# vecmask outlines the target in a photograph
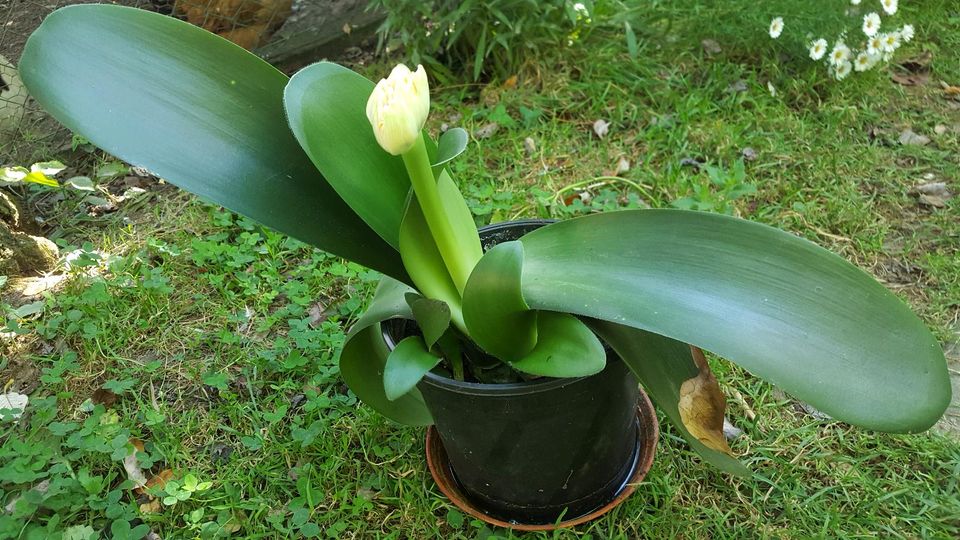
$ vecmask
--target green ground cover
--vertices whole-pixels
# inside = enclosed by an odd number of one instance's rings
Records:
[[[89,216],[69,198],[53,207],[51,236],[74,255],[58,288],[9,313],[8,333],[0,345],[2,384],[31,394],[30,408],[20,423],[0,424],[0,502],[20,501],[12,515],[0,517],[0,537],[47,538],[55,531],[92,532],[126,518],[146,525],[132,532],[114,525],[113,538],[126,538],[152,531],[164,538],[594,538],[852,538],[861,537],[956,538],[960,533],[960,442],[939,432],[908,436],[870,433],[812,416],[781,392],[717,358],[712,364],[729,399],[728,416],[746,432],[731,445],[757,474],[753,481],[735,480],[704,465],[664,423],[655,467],[627,502],[595,523],[551,534],[517,534],[488,528],[457,511],[436,489],[423,460],[423,430],[395,426],[355,400],[338,378],[336,351],[379,277],[164,185],[148,182],[146,192],[112,212]],[[926,78],[913,86],[890,81],[906,69],[894,66],[837,83],[800,55],[790,55],[763,39],[743,41],[722,25],[709,33],[697,25],[731,16],[729,8],[666,9],[637,16],[637,54],[629,54],[622,31],[595,31],[582,44],[526,70],[513,82],[451,84],[436,89],[429,130],[458,124],[476,136],[454,170],[479,223],[524,217],[556,217],[627,207],[688,207],[731,213],[792,231],[841,254],[881,279],[915,309],[955,356],[960,346],[960,198],[946,199],[943,208],[921,203],[911,192],[919,184],[944,181],[953,193],[960,189],[960,106],[939,83],[960,84],[960,10],[946,2],[930,2],[910,13],[919,37],[901,51],[900,60],[932,53],[919,69]],[[131,437],[145,443],[138,462],[147,478],[169,468],[175,480],[153,504],[128,489],[123,462]],[[932,139],[925,145],[901,145],[899,137],[907,128]],[[91,170],[111,160],[92,153],[82,167]],[[105,190],[130,180],[122,174],[101,183]],[[378,77],[390,62],[358,68]],[[28,490],[44,479],[52,480],[45,495]],[[593,130],[598,119],[610,124],[603,138]]]

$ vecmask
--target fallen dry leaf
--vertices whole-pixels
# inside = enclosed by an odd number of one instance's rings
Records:
[[[152,498],[146,502],[139,505],[139,509],[141,513],[145,514],[158,513],[162,513],[162,504],[159,498]]]
[[[922,146],[927,144],[930,142],[930,138],[924,135],[913,132],[912,129],[908,128],[901,133],[898,140],[901,145],[908,146]]]
[[[940,197],[932,195],[920,194],[918,198],[919,205],[936,208],[942,208],[946,207],[946,203],[944,199]]]
[[[150,489],[157,488],[162,489],[173,476],[173,472],[172,469],[164,469],[147,481],[145,488],[149,490]]]
[[[502,85],[504,89],[512,89],[516,87],[518,83],[518,79],[517,75],[513,75],[506,79],[506,80]]]
[[[705,39],[700,42],[704,51],[709,55],[719,54],[722,50],[722,49],[717,41],[712,39]]]
[[[29,396],[15,392],[12,392],[0,395],[0,409],[7,409],[10,413],[13,419],[19,419],[22,415],[29,401]],[[12,412],[14,410],[19,412]]]
[[[631,166],[631,162],[624,157],[620,157],[613,172],[612,176],[618,176],[629,171]]]
[[[689,432],[708,448],[728,454],[733,455],[724,434],[724,413],[726,406],[725,399],[701,349],[691,346],[691,353],[699,372],[697,376],[682,382],[678,407],[682,422]]]
[[[537,148],[536,143],[534,139],[530,137],[525,137],[523,145],[524,145],[524,149],[527,155],[531,156],[536,153]]]
[[[149,482],[140,468],[136,456],[138,452],[143,451],[143,443],[138,439],[132,438],[128,441],[136,448],[134,452],[124,458],[123,462],[123,466],[128,475],[128,479],[132,481],[135,489],[144,487]]]
[[[601,139],[609,132],[609,128],[610,124],[604,119],[598,119],[593,123],[592,127],[595,134]]]
[[[486,139],[492,137],[498,130],[500,126],[496,123],[488,123],[478,129],[474,133],[474,137],[477,139]]]
[[[927,84],[929,81],[929,73],[925,72],[920,72],[918,73],[914,73],[904,74],[896,73],[891,76],[891,79],[895,82],[903,86],[921,86]]]
[[[102,404],[106,408],[110,408],[117,400],[117,395],[113,392],[104,388],[100,388],[91,394],[91,399],[94,404]]]

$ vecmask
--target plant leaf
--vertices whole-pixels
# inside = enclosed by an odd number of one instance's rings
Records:
[[[440,300],[430,299],[415,293],[406,293],[405,298],[415,319],[419,325],[427,350],[431,349],[447,329],[451,321],[451,312],[447,303]]]
[[[688,431],[710,449],[733,455],[724,435],[723,431],[724,415],[726,403],[716,378],[710,369],[702,350],[696,347],[691,347],[691,352],[699,372],[696,376],[686,380],[681,385],[678,406],[681,421]]]
[[[387,358],[383,375],[383,384],[386,397],[391,400],[395,400],[411,391],[423,377],[429,371],[439,363],[441,358],[430,353],[421,337],[417,336],[409,336],[396,345]]]
[[[464,152],[469,141],[469,135],[463,128],[450,128],[439,137],[436,161],[431,166],[436,167],[445,164],[449,162]]]
[[[603,346],[592,331],[577,318],[569,314],[543,311],[537,314],[537,343],[527,355],[519,360],[510,363],[513,368],[529,374],[552,377],[581,377],[599,373],[606,366],[606,353]]]
[[[65,181],[65,186],[82,191],[95,191],[95,186],[93,182],[89,177],[83,176],[76,176]]]
[[[147,169],[172,183],[298,239],[400,279],[407,279],[398,254],[353,212],[323,178],[297,144],[285,120],[282,99],[287,77],[254,55],[221,38],[175,18],[132,8],[106,5],[78,5],[62,8],[48,16],[27,42],[18,68],[28,91],[60,122],[111,154]]]
[[[526,357],[537,343],[537,312],[531,310],[524,300],[521,290],[521,273],[524,263],[524,249],[522,244],[516,241],[500,243],[487,251],[473,270],[464,291],[464,318],[470,337],[487,352],[503,360],[516,361]]]
[[[671,210],[634,210],[591,215],[543,227],[523,236],[523,272],[513,286],[522,286],[522,298],[531,308],[565,312],[603,319],[646,330],[701,347],[737,363],[837,419],[880,431],[911,432],[927,429],[940,417],[949,402],[951,391],[943,353],[934,336],[900,300],[863,271],[815,244],[771,227],[721,215]],[[470,327],[470,305],[465,302],[465,317]],[[516,279],[516,272],[498,279]],[[474,275],[470,281],[492,278]],[[484,270],[483,260],[473,273]]]
[[[626,362],[653,400],[664,412],[693,450],[709,463],[726,472],[745,477],[750,476],[750,471],[741,463],[726,453],[709,448],[687,430],[678,407],[681,399],[681,387],[685,381],[698,376],[698,368],[691,354],[691,348],[687,344],[646,331],[615,323],[593,319],[588,321],[588,326]]]
[[[390,400],[386,395],[384,387],[384,371],[389,351],[383,339],[380,322],[393,318],[413,319],[405,298],[406,293],[415,292],[407,285],[385,276],[379,284],[373,300],[364,314],[351,330],[344,344],[340,357],[340,367],[341,375],[348,386],[363,402],[388,418],[402,424],[417,426],[431,425],[433,421],[420,393],[415,388],[395,400]]]
[[[34,183],[51,187],[58,187],[59,183],[55,180],[46,176],[41,170],[34,170],[25,175],[22,180],[29,183]]]
[[[367,101],[375,86],[373,82],[347,68],[328,62],[320,62],[304,68],[291,78],[284,92],[284,104],[291,129],[304,150],[330,184],[350,207],[386,241],[395,247],[399,245],[399,230],[411,184],[401,158],[387,153],[378,143],[365,113]]]
[[[448,272],[445,264],[432,236],[416,197],[411,195],[407,210],[401,225],[399,243],[401,257],[413,283],[424,296],[444,301],[450,307],[453,319],[463,328],[463,319],[460,294]]]

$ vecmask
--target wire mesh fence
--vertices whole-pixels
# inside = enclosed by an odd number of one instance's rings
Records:
[[[16,67],[28,37],[49,13],[63,6],[84,3],[103,3],[96,0],[0,0],[0,166],[16,162],[22,163],[42,159],[69,146],[71,142],[70,134],[41,110],[28,94],[17,72]],[[271,38],[291,18],[291,13],[307,4],[360,4],[360,2],[326,2],[322,0],[298,0],[294,7],[294,0],[113,0],[111,4],[143,9],[179,18],[223,37],[247,49],[256,51],[269,43]]]

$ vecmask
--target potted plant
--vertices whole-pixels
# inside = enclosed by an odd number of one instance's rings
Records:
[[[732,474],[749,474],[732,454],[722,434],[724,399],[699,347],[723,356],[840,420],[875,430],[911,433],[929,428],[945,410],[951,393],[942,349],[926,327],[903,303],[863,271],[810,242],[765,225],[720,215],[674,210],[634,210],[596,214],[561,222],[499,225],[480,234],[446,164],[465,149],[469,137],[460,129],[449,130],[435,143],[422,129],[430,107],[426,74],[399,66],[378,85],[343,67],[326,62],[308,66],[289,79],[263,61],[227,41],[170,17],[114,6],[79,5],[51,14],[26,44],[19,70],[32,96],[65,125],[107,151],[195,193],[271,227],[385,274],[371,304],[350,332],[340,357],[342,377],[361,400],[395,421],[416,426],[437,423],[441,432],[427,446],[444,445],[453,469],[434,471],[441,480],[455,478],[468,504],[493,513],[503,523],[526,520],[536,527],[564,518],[568,524],[610,504],[642,470],[643,406],[638,419],[635,376],[689,443],[706,461]],[[532,453],[527,438],[541,441]]]

